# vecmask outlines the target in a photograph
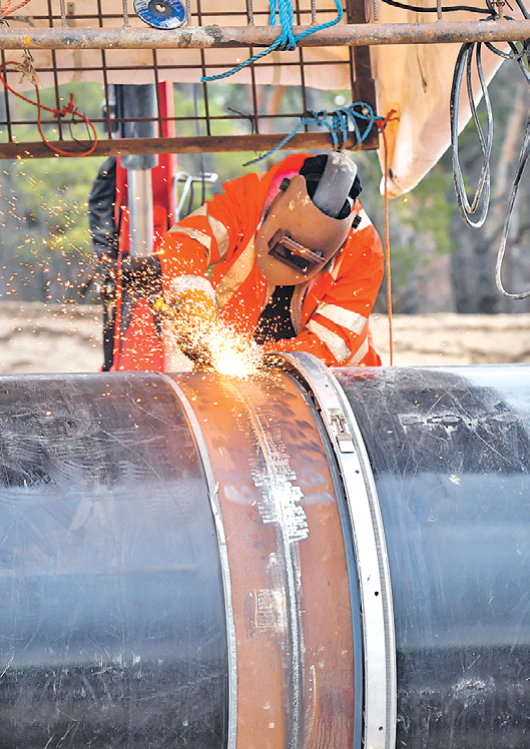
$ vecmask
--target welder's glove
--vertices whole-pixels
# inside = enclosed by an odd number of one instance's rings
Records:
[[[171,321],[172,328],[176,343],[183,353],[191,359],[197,368],[204,369],[211,367],[212,361],[210,346],[211,335],[217,325],[217,312],[214,291],[207,279],[201,276],[182,276],[171,282],[169,305],[160,300],[156,303],[154,309],[165,314]]]
[[[161,265],[159,259],[156,255],[149,255],[144,257],[134,257],[128,256],[122,261],[121,272],[121,279],[123,289],[129,292],[136,301],[143,299],[147,300],[152,307],[155,304],[156,300],[162,297],[162,276]]]

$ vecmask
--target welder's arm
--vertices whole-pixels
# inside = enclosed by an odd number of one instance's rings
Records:
[[[242,244],[246,246],[254,231],[257,219],[254,214],[257,209],[254,201],[247,199],[258,188],[259,178],[254,173],[224,184],[224,194],[216,195],[197,210],[171,228],[163,237],[157,252],[162,268],[165,295],[170,295],[170,283],[175,278],[184,275],[206,276],[209,267],[230,260],[233,254]]]
[[[142,299],[147,300],[154,312],[164,317],[169,321],[174,340],[184,354],[188,356],[198,367],[203,368],[210,366],[211,357],[208,344],[208,335],[217,318],[214,291],[207,279],[202,276],[190,275],[178,277],[170,283],[169,291],[163,294],[162,271],[159,259],[155,254],[140,258],[127,257],[123,262],[121,272],[122,286],[137,303]]]

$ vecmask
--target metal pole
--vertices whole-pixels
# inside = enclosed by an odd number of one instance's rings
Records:
[[[130,254],[134,257],[146,256],[152,253],[153,247],[154,224],[153,219],[153,197],[151,168],[145,169],[128,169],[128,197],[130,216]]]
[[[158,135],[158,124],[156,120],[156,93],[154,83],[143,85],[116,85],[119,103],[117,111],[118,119],[129,120],[119,123],[122,137],[133,141],[133,151],[128,155],[122,154],[122,166],[127,169],[128,187],[128,201],[130,220],[130,253],[134,258],[149,255],[153,250],[153,238],[154,233],[152,177],[151,170],[158,164],[158,156],[142,153],[141,143],[146,139],[156,139]],[[149,120],[138,121],[138,118],[154,118]]]
[[[267,151],[275,147],[286,133],[281,134],[263,134],[165,138],[152,138],[135,141],[134,139],[120,140],[100,140],[91,156],[100,156],[135,154],[191,153],[195,154],[217,152]],[[0,143],[0,159],[23,158],[50,158],[50,150],[46,144],[41,141],[21,143]],[[327,132],[299,133],[290,139],[283,150],[294,150],[318,148],[328,148],[332,143],[331,135]],[[66,151],[77,152],[91,143],[87,141],[62,141],[61,148]],[[347,148],[359,149],[354,136],[349,136],[343,145]]]
[[[274,42],[282,31],[277,27],[250,25],[246,27],[225,27],[213,26],[178,29],[169,31],[123,27],[117,28],[88,28],[60,27],[49,29],[26,28],[21,30],[0,28],[0,49],[170,49],[268,46]],[[473,41],[482,42],[523,41],[530,38],[530,19],[511,21],[500,19],[477,22],[443,22],[412,24],[371,24],[341,25],[315,32],[299,41],[299,46],[359,46],[391,44],[459,43]],[[296,34],[311,28],[306,26],[295,26],[292,31]]]

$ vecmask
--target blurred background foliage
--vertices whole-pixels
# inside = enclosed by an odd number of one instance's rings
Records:
[[[495,259],[509,194],[526,126],[528,92],[523,76],[517,74],[516,65],[504,64],[490,86],[495,124],[492,164],[492,206],[485,226],[479,231],[466,228],[459,214],[454,193],[451,158],[448,152],[413,191],[390,202],[390,235],[394,310],[409,314],[444,311],[493,313],[530,311],[530,302],[506,302],[494,287]],[[103,158],[56,158],[1,161],[0,224],[0,300],[97,302],[97,290],[81,300],[77,293],[77,283],[93,252],[87,218],[88,195]],[[283,150],[247,168],[242,165],[258,155],[254,153],[209,153],[178,156],[178,169],[198,177],[202,172],[214,172],[219,176],[215,184],[196,185],[181,215],[198,207],[203,198],[222,191],[222,183],[250,171],[264,171],[289,153]],[[530,177],[523,176],[511,229],[504,283],[517,292],[530,287],[529,219]],[[208,87],[210,116],[234,116],[234,120],[214,119],[212,135],[252,133],[248,87],[243,85],[217,83]],[[362,203],[382,236],[384,231],[383,199],[380,192],[381,170],[376,152],[355,152],[363,183]],[[192,84],[175,84],[175,116],[200,119],[177,123],[177,136],[205,135],[203,88]],[[262,86],[259,90],[258,111],[275,115],[303,110],[297,88]],[[98,84],[79,83],[61,87],[62,105],[73,91],[78,108],[90,118],[101,118],[102,90]],[[460,154],[471,192],[480,169],[480,148],[471,125],[461,135]],[[332,110],[347,103],[344,92],[310,91],[307,108]],[[298,120],[288,116],[270,120],[270,132],[291,132]],[[19,140],[39,140],[37,128],[26,124],[19,133]],[[20,101],[18,116],[35,117],[31,105]],[[45,125],[46,137],[56,140],[58,125]],[[50,91],[42,91],[42,100],[49,106],[57,106]],[[85,125],[77,125],[74,137],[87,138]],[[376,307],[383,312],[386,306],[384,287]]]

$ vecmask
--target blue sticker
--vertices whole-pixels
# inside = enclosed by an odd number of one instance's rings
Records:
[[[185,19],[185,10],[183,4],[178,0],[134,0],[134,10],[142,21],[155,28],[164,29],[175,29],[182,25]]]

